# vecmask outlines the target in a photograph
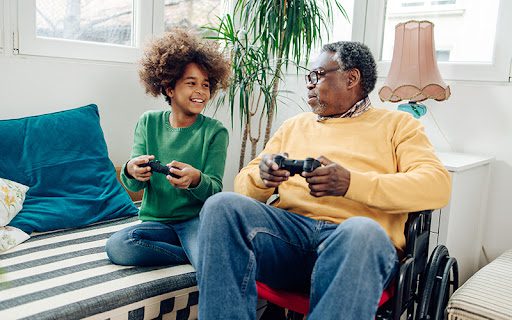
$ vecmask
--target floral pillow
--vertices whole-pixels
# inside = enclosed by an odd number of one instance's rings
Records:
[[[29,188],[26,186],[6,179],[0,178],[0,226],[4,226],[8,224],[18,213],[22,209],[24,200],[25,200],[25,195]]]
[[[25,195],[29,188],[26,186],[6,179],[0,178],[0,252],[7,250],[28,239],[30,236],[19,229],[10,226],[6,226],[18,213],[22,209],[25,198]]]
[[[21,243],[30,238],[30,236],[21,230],[17,228],[9,226],[0,227],[0,253],[14,247]]]

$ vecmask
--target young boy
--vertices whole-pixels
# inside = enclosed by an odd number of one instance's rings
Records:
[[[143,114],[136,125],[131,157],[121,172],[121,180],[128,189],[134,191],[145,189],[139,216],[142,223],[117,231],[107,242],[106,251],[109,258],[114,264],[146,266],[184,264],[189,262],[196,266],[198,251],[197,245],[198,215],[205,200],[210,196],[221,191],[228,141],[228,132],[220,122],[200,114],[207,103],[220,87],[227,88],[229,73],[229,63],[217,49],[215,43],[202,40],[178,28],[166,34],[149,45],[142,60],[139,75],[146,92],[154,96],[163,95],[170,106],[170,111],[150,111]],[[169,175],[154,172],[147,164],[152,160],[157,160],[171,169]]]

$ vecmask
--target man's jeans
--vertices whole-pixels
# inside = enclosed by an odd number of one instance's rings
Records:
[[[310,308],[308,320],[347,319],[373,319],[383,290],[391,280],[398,265],[396,250],[382,227],[373,220],[363,217],[351,218],[339,225],[315,220],[269,206],[247,197],[233,193],[222,192],[211,197],[206,201],[200,214],[199,246],[200,250],[197,271],[199,291],[199,316],[201,320],[216,319],[256,319],[257,293],[255,279],[272,287],[293,290],[304,290],[310,288]]]
[[[190,262],[193,266],[197,266],[198,253],[197,236],[199,225],[199,218],[196,217],[190,220],[164,223],[147,221],[124,229],[117,232],[111,236],[106,245],[106,251],[109,258],[113,263],[121,265],[150,266],[186,264]]]

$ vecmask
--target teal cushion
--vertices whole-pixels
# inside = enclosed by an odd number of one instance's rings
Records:
[[[45,231],[82,226],[99,221],[137,214],[137,209],[116,178],[114,167],[108,156],[107,146],[100,125],[98,108],[95,104],[55,113],[9,120],[0,120],[0,152],[2,160],[0,164],[0,177],[15,181],[30,187],[21,211],[9,224],[20,229],[29,234],[34,231]]]

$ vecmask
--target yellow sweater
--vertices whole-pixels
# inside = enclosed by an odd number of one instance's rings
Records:
[[[288,153],[290,159],[316,158],[322,155],[348,169],[351,175],[349,188],[345,196],[329,196],[316,198],[310,195],[308,186],[303,177],[295,175],[278,187],[279,199],[274,206],[315,219],[341,223],[346,219],[355,216],[365,216],[376,220],[386,231],[397,248],[403,250],[405,246],[404,228],[408,213],[421,210],[441,208],[448,203],[450,195],[450,176],[434,153],[433,147],[426,136],[421,123],[406,113],[373,108],[359,116],[354,118],[333,118],[318,123],[316,114],[310,113],[302,113],[284,122],[267,144],[261,154],[242,169],[235,179],[235,191],[264,202],[274,193],[274,188],[267,188],[260,179],[258,165],[263,154]]]

